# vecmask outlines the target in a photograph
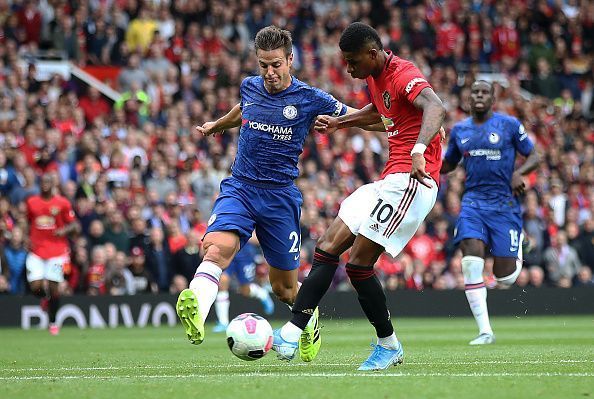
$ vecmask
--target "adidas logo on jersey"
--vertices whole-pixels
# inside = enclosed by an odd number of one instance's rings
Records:
[[[379,227],[378,223],[374,223],[368,227],[373,231],[377,233],[379,233]]]

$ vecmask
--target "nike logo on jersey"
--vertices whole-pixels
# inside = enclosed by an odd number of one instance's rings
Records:
[[[256,103],[252,102],[245,102],[243,105],[244,108],[250,106],[250,105],[254,105]]]
[[[294,260],[298,260],[299,259],[299,255],[295,255]]]
[[[461,144],[464,144],[470,140],[470,138],[463,138],[465,139],[461,139]]]

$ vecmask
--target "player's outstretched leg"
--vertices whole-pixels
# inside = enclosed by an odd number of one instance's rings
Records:
[[[329,288],[339,262],[339,257],[316,247],[314,255],[313,266],[308,276],[304,281],[298,293],[292,310],[293,316],[290,322],[286,323],[281,330],[282,335],[291,341],[299,338],[299,349],[300,357],[304,362],[309,362],[313,361],[319,352],[321,345],[321,338],[319,324],[319,311],[317,306],[323,296]]]
[[[197,269],[194,279],[190,282],[190,288],[182,291],[179,296],[176,307],[176,311],[186,332],[188,338],[192,344],[200,344],[204,339],[204,323],[215,300],[218,292],[218,284],[222,273],[222,269],[211,261],[203,261]]]
[[[357,292],[359,301],[364,312],[369,320],[376,330],[378,339],[371,354],[361,365],[357,370],[361,371],[383,370],[393,365],[402,364],[404,357],[404,352],[401,344],[397,338],[390,320],[390,315],[386,303],[386,298],[382,286],[375,274],[373,266],[364,266],[347,263],[346,270],[353,286]]]
[[[292,360],[299,349],[300,358],[305,362],[310,362],[314,360],[320,350],[321,344],[321,340],[319,324],[319,309],[316,307],[309,321],[304,329],[302,329],[291,322],[287,322],[283,327],[274,331],[274,340],[272,349],[277,352],[277,357],[281,360]]]
[[[201,315],[197,298],[193,291],[190,289],[184,289],[179,295],[176,306],[176,312],[181,321],[183,327],[190,342],[197,345],[201,343],[204,339],[204,323]]]
[[[316,307],[310,320],[301,334],[299,341],[299,352],[301,360],[305,362],[310,362],[314,360],[320,350],[321,344],[321,339],[319,323],[319,309]]]

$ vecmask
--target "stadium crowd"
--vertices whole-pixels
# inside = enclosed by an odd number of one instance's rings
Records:
[[[80,2],[64,0],[0,0],[0,252],[1,258],[0,292],[26,293],[25,260],[28,249],[28,228],[24,212],[24,199],[39,192],[39,175],[51,172],[60,191],[72,204],[82,231],[71,239],[71,259],[65,270],[64,294],[78,293],[119,295],[140,292],[177,292],[186,287],[200,261],[200,243],[220,181],[229,174],[236,149],[238,129],[208,139],[199,135],[192,126],[221,116],[238,102],[239,85],[244,77],[258,72],[251,42],[259,29],[273,23],[293,32],[296,76],[357,108],[369,102],[364,83],[347,75],[337,44],[340,33],[351,21],[362,20],[377,28],[386,47],[419,65],[448,109],[446,130],[468,115],[469,85],[483,72],[497,80],[495,109],[516,116],[524,123],[544,160],[539,169],[528,177],[528,192],[523,199],[526,242],[525,266],[516,283],[521,287],[593,285],[594,247],[594,0],[442,1],[363,1],[303,0],[233,1],[211,0],[155,1],[92,0]],[[341,200],[359,186],[377,179],[387,154],[385,135],[351,128],[326,137],[312,131],[305,144],[298,184],[303,193],[301,273],[308,272],[315,242],[337,214]],[[433,211],[402,254],[395,259],[383,254],[376,267],[387,289],[464,289],[459,252],[451,243],[464,185],[464,172],[459,169],[441,179],[440,195]],[[32,53],[61,54],[79,66],[121,66],[117,80],[105,82],[122,94],[114,103],[77,79],[65,80],[58,74],[39,81]],[[335,289],[351,289],[343,267],[338,270]],[[260,256],[257,278],[265,282],[267,265]],[[492,288],[496,285],[487,261],[486,280]]]

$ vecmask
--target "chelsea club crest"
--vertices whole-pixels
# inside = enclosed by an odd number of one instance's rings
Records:
[[[489,136],[489,139],[490,143],[495,144],[499,142],[500,138],[500,136],[496,133],[495,132],[491,132]]]
[[[286,118],[291,120],[296,118],[297,116],[297,109],[296,107],[292,105],[287,105],[289,106],[285,106],[283,110],[283,116]]]
[[[391,105],[391,99],[390,95],[388,91],[384,91],[384,93],[382,94],[384,105],[387,108],[385,109],[390,109]]]

